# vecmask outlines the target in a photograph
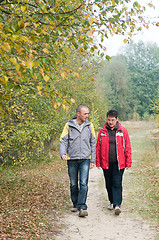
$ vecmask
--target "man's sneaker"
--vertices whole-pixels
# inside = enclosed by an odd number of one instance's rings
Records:
[[[79,217],[83,217],[88,216],[88,214],[87,210],[81,209],[80,209],[79,213]]]
[[[119,206],[115,206],[115,214],[118,215],[121,213],[121,210]]]
[[[113,210],[114,209],[113,204],[110,203],[107,208],[109,210]]]
[[[78,208],[74,206],[75,207],[73,207],[69,210],[72,212],[77,212],[78,210]]]

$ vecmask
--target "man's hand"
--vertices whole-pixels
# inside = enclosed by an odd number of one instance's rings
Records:
[[[62,155],[62,157],[61,157],[63,161],[67,161],[67,156],[66,155]]]
[[[91,162],[90,165],[90,169],[92,169],[93,168],[95,164]]]

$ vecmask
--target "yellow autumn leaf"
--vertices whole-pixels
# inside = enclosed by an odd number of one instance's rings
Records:
[[[40,70],[40,72],[44,78],[44,71],[42,67]]]
[[[9,62],[12,62],[14,64],[18,63],[17,62],[17,61],[15,57],[13,58],[8,59],[11,61]]]
[[[46,97],[49,97],[49,94],[46,92],[44,92]]]
[[[55,22],[51,21],[50,20],[50,24],[53,26],[50,27],[56,28],[56,26]]]
[[[31,69],[33,68],[34,64],[34,63],[30,58],[27,62],[26,60],[26,66]]]
[[[119,26],[117,29],[117,32],[121,33],[121,28]]]
[[[21,66],[17,63],[16,65],[15,63],[15,67],[16,71],[19,71],[20,67]]]
[[[66,109],[66,107],[63,103],[62,106],[65,111]]]
[[[37,86],[38,91],[40,91],[42,88],[42,86]]]
[[[112,0],[112,5],[115,6],[115,0]]]
[[[0,29],[2,29],[4,25],[3,23],[0,23]]]
[[[71,102],[74,103],[75,103],[75,99],[71,98]]]
[[[122,41],[126,44],[128,41],[129,40],[125,39]]]
[[[116,34],[117,34],[116,29],[114,28],[112,28],[113,33]]]
[[[1,45],[1,47],[5,52],[6,50],[6,49],[5,45]]]
[[[37,93],[41,96],[42,96],[42,92],[40,91]]]
[[[21,39],[27,42],[29,42],[29,38],[26,36],[22,36]]]
[[[93,22],[97,22],[97,19],[93,17],[90,17],[89,22],[91,26]]]
[[[67,102],[66,99],[62,99],[62,100],[65,104]]]
[[[79,78],[79,74],[77,72],[73,72],[73,73],[75,76],[75,77]]]
[[[95,28],[92,28],[91,30],[92,36],[95,31]]]
[[[3,79],[1,78],[5,84],[8,82],[8,77],[6,76],[2,76],[5,78]]]
[[[62,99],[62,94],[56,91],[58,96],[60,96]]]
[[[71,51],[67,48],[65,48],[65,51],[68,55],[70,52]]]
[[[91,37],[93,35],[91,31],[88,31],[86,35]]]
[[[72,88],[76,91],[78,91],[78,88],[76,87]]]
[[[21,47],[18,49],[17,50],[19,55],[24,55],[24,51],[25,49]]]
[[[26,11],[27,7],[25,6],[21,6],[21,11],[24,12]]]
[[[43,51],[44,53],[49,54],[49,52],[47,48],[44,48]]]
[[[35,23],[33,23],[35,28],[39,27],[39,24]]]
[[[48,75],[44,75],[46,76],[43,76],[44,80],[47,82],[50,78]]]
[[[17,71],[18,76],[20,76],[21,78],[22,74],[20,71],[19,71]]]
[[[4,47],[5,45],[6,49],[10,50],[11,48],[9,44],[10,43],[4,42],[3,45]]]
[[[83,48],[81,46],[78,50],[78,52],[81,52],[79,53],[85,52]]]
[[[60,106],[60,103],[55,103],[54,106],[55,110],[56,109]]]
[[[66,72],[62,72],[61,74],[60,72],[60,76],[63,78],[65,78],[67,74]]]
[[[12,76],[11,72],[7,71],[7,73],[6,71],[7,75],[9,75],[11,78]]]
[[[148,3],[149,8],[150,7],[152,7],[154,6],[150,3]]]
[[[25,61],[22,60],[20,64],[22,67],[26,67]]]
[[[14,32],[9,28],[7,28],[8,31],[12,33]]]
[[[0,112],[1,118],[5,113],[5,112],[2,107],[1,105],[0,108]]]

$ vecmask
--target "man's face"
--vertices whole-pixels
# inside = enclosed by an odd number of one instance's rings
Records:
[[[118,116],[116,119],[116,117],[108,116],[107,118],[107,122],[111,129],[113,130],[115,127],[118,120]]]
[[[81,111],[79,112],[77,112],[77,117],[78,121],[82,123],[85,122],[88,117],[89,113],[89,109],[87,108],[83,108],[85,107],[81,108]]]

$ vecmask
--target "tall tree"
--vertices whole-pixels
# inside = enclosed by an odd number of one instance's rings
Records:
[[[65,111],[74,101],[74,93],[69,90],[71,86],[68,80],[70,75],[74,85],[79,78],[80,82],[80,92],[82,89],[82,78],[78,76],[81,72],[76,71],[75,63],[76,59],[72,59],[72,63],[66,61],[72,52],[76,52],[87,59],[95,53],[96,48],[99,56],[103,57],[103,38],[108,37],[108,33],[115,34],[123,34],[127,31],[129,38],[138,29],[139,25],[148,27],[148,23],[141,16],[146,8],[134,1],[131,5],[129,0],[88,1],[78,0],[71,1],[57,0],[0,0],[0,7],[0,96],[1,130],[0,151],[2,159],[5,163],[5,159],[13,159],[17,157],[26,158],[28,153],[32,148],[36,149],[43,143],[44,139],[51,131],[59,132],[59,126],[58,122],[60,117],[64,119]],[[98,46],[94,44],[93,38],[96,31],[101,37],[101,44]],[[93,99],[91,94],[88,94],[89,99]],[[92,89],[88,83],[88,89]],[[25,152],[24,156],[21,151]],[[68,87],[64,87],[65,83]]]
[[[151,108],[152,103],[154,102],[158,95],[159,77],[159,68],[158,64],[159,60],[159,48],[157,44],[151,43],[145,44],[142,42],[140,42],[136,44],[133,43],[128,46],[125,50],[124,54],[125,54],[127,66],[129,70],[130,78],[131,76],[132,87],[131,92],[132,90],[132,95],[136,97],[137,102],[134,102],[133,107],[136,111],[141,117],[145,114],[150,114],[152,113]]]
[[[119,113],[121,119],[126,119],[129,111],[130,111],[130,108],[128,103],[126,100],[126,98],[128,94],[128,74],[124,56],[120,55],[119,56],[113,57],[112,56],[111,62],[103,63],[103,66],[99,73],[97,77],[98,87],[107,104],[110,108],[116,109]]]
[[[48,87],[48,82],[54,83],[58,78],[67,74],[67,71],[58,67],[61,62],[65,60],[65,57],[69,55],[71,51],[76,49],[81,53],[93,53],[97,46],[93,44],[93,35],[96,31],[101,37],[101,43],[104,37],[108,37],[108,32],[112,34],[120,34],[129,33],[129,39],[136,29],[140,29],[138,25],[142,25],[148,27],[148,25],[141,16],[145,9],[137,1],[133,3],[129,0],[89,1],[76,0],[74,1],[66,1],[60,0],[56,1],[48,0],[22,0],[18,1],[12,0],[7,1],[5,0],[0,2],[0,47],[0,62],[1,73],[0,77],[1,85],[1,91],[7,98],[11,97],[7,90],[12,90],[16,93],[19,89],[28,94],[33,94],[36,92],[43,95],[44,91],[49,92],[53,100],[60,99],[62,102],[63,96],[62,92],[59,93],[58,89],[52,88],[51,91]],[[1,97],[2,101],[0,103],[1,111],[2,115],[9,115],[8,110],[12,107],[3,103],[3,97]],[[103,52],[103,45],[99,43],[99,46]],[[99,49],[98,54],[104,55]]]

